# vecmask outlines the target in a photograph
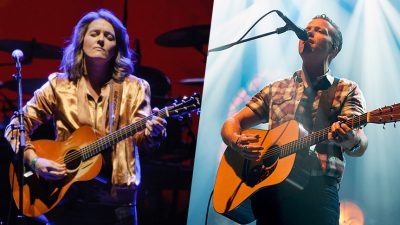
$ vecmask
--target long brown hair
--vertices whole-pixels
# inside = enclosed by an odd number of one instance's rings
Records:
[[[93,21],[97,19],[103,19],[109,22],[113,27],[116,34],[116,40],[117,52],[113,59],[113,78],[119,80],[128,75],[134,73],[134,65],[135,59],[133,50],[129,48],[129,37],[126,28],[118,18],[111,12],[104,9],[97,10],[99,11],[90,12],[83,16],[74,28],[69,44],[64,50],[62,60],[59,69],[68,75],[69,79],[76,81],[85,73],[84,62],[83,41],[89,25]]]

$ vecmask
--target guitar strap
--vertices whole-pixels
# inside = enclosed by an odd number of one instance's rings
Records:
[[[320,99],[316,117],[313,128],[313,131],[317,131],[329,126],[332,122],[336,120],[339,112],[331,112],[331,108],[335,95],[339,80],[340,79],[335,77],[333,82],[331,86],[325,90],[323,90]],[[332,148],[327,148],[327,146],[321,146],[325,144],[318,144],[316,147],[316,151],[320,153],[328,153],[327,150]]]
[[[109,132],[115,131],[119,123],[119,114],[122,96],[122,81],[114,81],[112,78],[111,82],[108,102],[108,116]],[[85,81],[79,81],[78,86],[78,106],[80,109],[80,115],[85,115],[79,117],[79,121],[81,126],[86,125],[92,125],[90,117],[90,113],[88,107],[84,104],[89,104],[83,99],[87,99],[87,88],[85,88]],[[104,133],[106,129],[106,125],[104,129]],[[103,121],[106,122],[106,119]]]
[[[111,83],[109,102],[108,106],[109,110],[109,131],[110,133],[116,130],[118,126],[119,122],[119,115],[121,103],[122,95],[122,82],[112,80],[112,85]]]
[[[108,125],[109,133],[113,132],[113,131],[117,130],[119,123],[119,115],[122,96],[122,82],[112,80],[110,87],[110,93],[108,101]],[[96,180],[102,183],[106,184],[111,182],[112,174],[112,151],[102,151],[103,159],[103,165],[100,172],[96,177]]]

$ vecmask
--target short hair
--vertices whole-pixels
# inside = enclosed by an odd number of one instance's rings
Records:
[[[74,28],[69,44],[64,50],[62,60],[59,69],[67,74],[69,79],[76,81],[85,73],[84,64],[84,58],[83,45],[84,37],[88,29],[89,24],[96,19],[103,19],[110,23],[113,27],[116,35],[116,54],[113,58],[113,79],[121,80],[126,76],[133,74],[134,70],[135,55],[133,50],[129,48],[129,38],[127,30],[120,20],[110,11],[101,8],[100,10],[87,13],[82,17]]]
[[[337,49],[337,53],[339,53],[342,48],[343,41],[342,34],[339,27],[325,14],[321,14],[314,17],[313,20],[316,19],[322,19],[328,22],[335,28],[331,34],[330,34],[332,37],[334,47],[338,48]]]

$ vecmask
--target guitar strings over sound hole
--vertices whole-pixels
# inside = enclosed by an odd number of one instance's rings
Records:
[[[262,162],[251,161],[247,161],[246,165],[247,169],[244,171],[248,171],[244,174],[243,179],[248,186],[253,187],[271,175],[274,170],[275,170],[277,163],[276,163],[279,158],[279,151],[275,151],[279,148],[276,146],[271,146],[271,147],[266,153],[266,155]]]
[[[78,168],[81,163],[82,159],[82,155],[80,151],[74,149],[68,151],[64,158],[64,164],[66,164],[67,171],[68,170],[74,170]]]
[[[273,165],[279,158],[280,152],[280,150],[278,145],[274,145],[270,147],[266,153],[266,157],[262,160],[263,164],[265,167],[269,167]],[[277,151],[278,149],[279,151]]]

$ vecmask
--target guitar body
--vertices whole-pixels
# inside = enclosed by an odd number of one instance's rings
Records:
[[[298,122],[291,120],[271,130],[261,130],[251,129],[243,131],[243,133],[257,134],[261,137],[257,144],[265,147],[261,152],[262,156],[261,160],[254,161],[246,160],[238,153],[228,147],[224,153],[219,166],[214,187],[213,201],[214,209],[219,213],[241,224],[249,223],[255,220],[251,207],[250,197],[259,190],[269,186],[278,184],[284,181],[289,185],[282,185],[283,189],[294,189],[292,188],[303,189],[308,181],[311,169],[316,167],[319,162],[315,153],[306,150],[311,146],[330,139],[328,134],[331,132],[331,125],[325,128],[308,134]],[[369,123],[375,123],[382,124],[400,121],[400,103],[389,106],[382,107],[370,112],[348,118],[345,122],[347,126],[353,129],[358,128]]]
[[[86,181],[95,178],[100,172],[102,165],[102,158],[100,153],[108,149],[123,140],[132,136],[146,127],[146,122],[156,116],[163,118],[170,117],[181,117],[191,112],[198,111],[200,107],[200,95],[194,94],[190,97],[186,97],[170,106],[167,106],[155,113],[153,113],[106,135],[96,131],[89,127],[82,127],[78,129],[66,140],[62,142],[58,142],[49,140],[40,140],[32,142],[38,156],[44,158],[66,165],[67,171],[67,176],[61,180],[53,181],[49,181],[45,180],[37,174],[30,171],[24,174],[23,195],[23,206],[22,213],[27,216],[38,216],[47,212],[56,206],[65,194],[69,187],[76,181]],[[19,188],[18,177],[13,164],[11,163],[9,176],[11,185],[13,188],[13,197],[18,208],[22,208],[19,205]]]
[[[100,154],[92,157],[86,161],[82,161],[80,149],[90,144],[103,135],[96,132],[91,127],[82,127],[77,130],[65,141],[61,142],[49,140],[40,140],[32,142],[36,150],[36,154],[41,157],[60,163],[65,163],[67,168],[67,176],[61,180],[53,181],[49,181],[44,179],[35,173],[24,178],[25,183],[23,186],[23,214],[27,216],[37,216],[47,212],[56,206],[65,194],[70,186],[77,181],[85,181],[95,178],[101,170],[102,163],[102,159]],[[13,197],[18,208],[20,208],[19,203],[19,187],[18,178],[14,170],[13,163],[10,166],[10,182],[13,187]]]
[[[292,154],[283,158],[279,158],[279,146],[289,143],[298,139],[300,130],[299,125],[296,121],[292,120],[281,125],[271,130],[265,130],[249,129],[242,132],[245,133],[257,134],[261,137],[257,144],[263,146],[262,154],[271,156],[257,161],[253,161],[245,159],[238,153],[228,147],[224,153],[219,166],[214,187],[213,201],[214,209],[219,213],[235,221],[243,224],[252,222],[255,219],[251,208],[250,198],[254,193],[263,188],[280,183],[286,179],[290,173],[295,161],[296,154]]]

